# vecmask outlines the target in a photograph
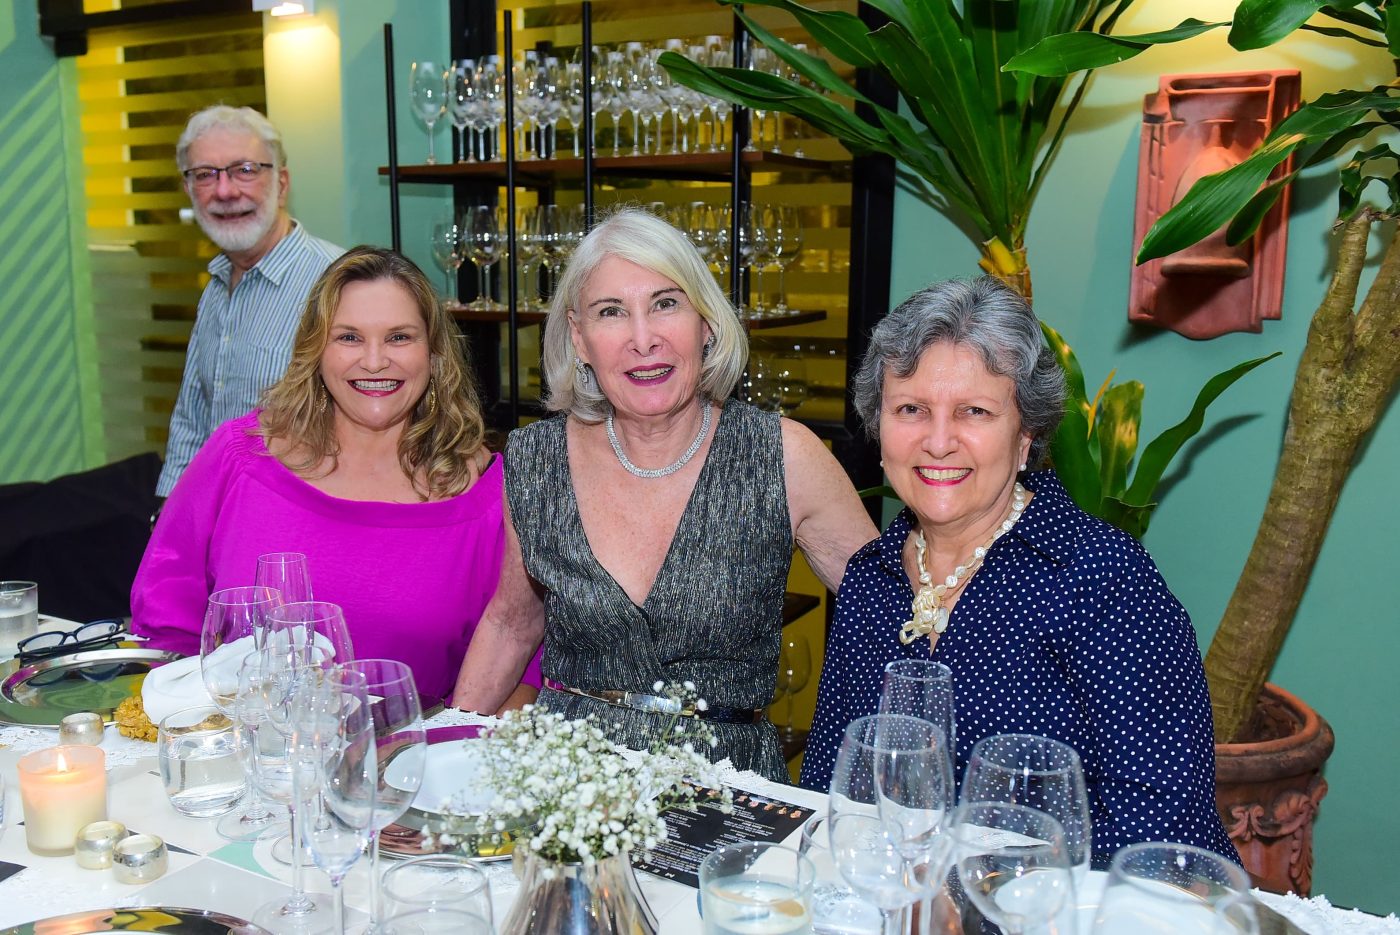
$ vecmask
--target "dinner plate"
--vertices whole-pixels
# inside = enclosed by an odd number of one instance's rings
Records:
[[[48,918],[5,929],[0,935],[41,935],[60,931],[64,935],[88,935],[112,931],[152,931],[177,932],[183,935],[268,935],[267,930],[236,917],[211,911],[177,907],[145,907],[141,908],[92,910]]]
[[[483,756],[480,746],[471,742],[483,730],[477,726],[430,728],[421,785],[410,807],[397,822],[386,827],[380,834],[381,854],[392,857],[407,857],[438,853],[457,853],[479,858],[508,857],[513,848],[508,831],[499,835],[479,818],[495,795],[485,781]],[[446,814],[443,807],[454,798],[456,807],[465,814]],[[397,785],[391,767],[384,778],[386,782]],[[452,843],[445,843],[438,837],[445,834],[451,837]]]
[[[58,727],[63,717],[76,712],[95,712],[111,723],[114,709],[124,700],[134,694],[141,679],[153,668],[182,657],[178,653],[144,648],[113,648],[73,653],[44,659],[20,667],[0,683],[0,722],[38,727]]]

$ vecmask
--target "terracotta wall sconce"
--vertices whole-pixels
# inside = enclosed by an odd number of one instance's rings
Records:
[[[1145,97],[1140,153],[1135,224],[1134,254],[1153,223],[1185,194],[1198,178],[1232,167],[1250,153],[1277,123],[1299,106],[1300,76],[1296,69],[1231,74],[1162,76],[1158,91]],[[1189,338],[1204,339],[1235,331],[1261,332],[1263,320],[1280,318],[1285,257],[1289,194],[1286,190],[1250,240],[1232,247],[1226,243],[1224,227],[1196,245],[1132,269],[1129,320],[1171,329]],[[1291,171],[1291,159],[1276,170],[1271,179]]]

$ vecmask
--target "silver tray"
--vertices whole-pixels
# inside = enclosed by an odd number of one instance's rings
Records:
[[[58,727],[63,717],[74,712],[96,712],[110,724],[115,707],[134,693],[138,679],[157,666],[182,657],[177,653],[143,648],[113,648],[67,654],[37,661],[21,667],[0,682],[0,722],[37,727]]]
[[[178,932],[184,935],[268,935],[267,930],[239,918],[207,910],[175,907],[144,907],[140,908],[90,910],[34,921],[0,931],[0,935],[41,935],[46,932],[61,932],[65,935],[90,935],[112,931],[153,931]]]

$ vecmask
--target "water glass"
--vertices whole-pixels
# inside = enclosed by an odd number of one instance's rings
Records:
[[[0,659],[6,659],[15,655],[19,642],[37,632],[38,614],[38,585],[34,581],[0,581]]]
[[[811,903],[815,872],[812,862],[795,849],[777,844],[742,842],[717,848],[701,862],[699,874],[704,935],[735,935],[754,932],[777,933],[801,933],[811,931]]]
[[[1188,845],[1150,842],[1127,846],[1114,855],[1102,900],[1095,914],[1093,935],[1149,935],[1153,933],[1206,933],[1210,935],[1256,935],[1260,930],[1247,876],[1242,868],[1210,851]]]
[[[171,805],[183,815],[200,818],[222,815],[232,810],[247,789],[247,779],[239,756],[235,722],[216,707],[207,705],[183,709],[167,716],[159,723],[157,742],[160,774]]]
[[[421,924],[429,925],[434,914],[447,919],[452,913],[469,912],[483,919],[488,926],[492,923],[492,910],[489,886],[485,873],[469,859],[461,856],[442,854],[414,858],[394,865],[384,875],[381,882],[387,905],[386,920],[395,931],[394,922],[415,914]],[[421,931],[437,931],[431,927]]]
[[[473,911],[465,909],[449,909],[427,910],[420,909],[397,914],[388,919],[383,930],[386,935],[430,935],[435,932],[447,935],[494,935],[494,928],[490,920]]]

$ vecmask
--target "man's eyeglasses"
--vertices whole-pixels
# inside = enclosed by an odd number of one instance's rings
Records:
[[[38,633],[19,641],[16,648],[21,664],[65,654],[115,645],[127,636],[124,621],[115,618],[99,620],[84,624],[71,631],[47,631]]]
[[[221,174],[226,174],[232,183],[244,185],[253,184],[265,170],[275,169],[274,164],[250,161],[244,161],[223,167],[199,166],[184,170],[182,174],[187,181],[197,187],[206,188],[214,186]]]

